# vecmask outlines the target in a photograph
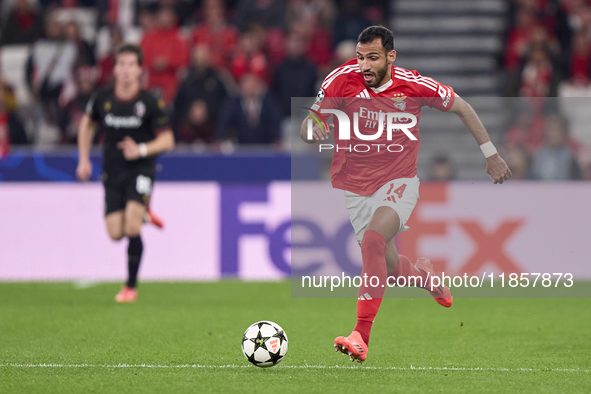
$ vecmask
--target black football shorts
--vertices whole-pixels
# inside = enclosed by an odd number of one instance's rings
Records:
[[[128,201],[136,201],[147,206],[151,195],[155,176],[154,170],[148,169],[137,169],[129,170],[124,171],[103,173],[103,183],[105,190],[105,216],[116,211],[124,210]]]

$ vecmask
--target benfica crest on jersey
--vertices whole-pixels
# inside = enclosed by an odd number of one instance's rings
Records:
[[[406,108],[406,103],[404,100],[408,97],[404,96],[400,96],[402,97],[392,97],[392,100],[394,100],[394,106],[402,111],[404,111]]]

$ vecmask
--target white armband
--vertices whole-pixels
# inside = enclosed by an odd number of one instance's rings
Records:
[[[137,146],[139,147],[140,156],[143,158],[145,158],[148,154],[148,149],[146,144],[145,143],[141,143]]]
[[[491,141],[490,140],[480,145],[480,148],[486,158],[488,158],[496,154],[497,154],[497,150]]]

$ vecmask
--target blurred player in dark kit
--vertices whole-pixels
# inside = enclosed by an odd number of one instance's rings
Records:
[[[78,135],[79,158],[77,177],[83,181],[88,180],[92,172],[90,152],[93,137],[97,126],[105,133],[103,152],[103,182],[105,190],[105,222],[110,238],[117,241],[125,237],[129,238],[128,255],[128,279],[125,285],[115,298],[117,302],[135,302],[137,298],[137,277],[143,250],[143,245],[140,232],[146,217],[153,223],[160,227],[162,222],[149,213],[147,209],[155,177],[155,163],[157,155],[170,150],[174,147],[174,136],[169,124],[169,118],[164,111],[164,103],[140,87],[143,55],[141,49],[134,45],[124,44],[116,50],[114,70],[114,87],[106,88],[94,94],[88,103],[86,113],[81,121]]]

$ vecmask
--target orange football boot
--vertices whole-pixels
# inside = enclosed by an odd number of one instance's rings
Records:
[[[148,209],[145,215],[144,222],[153,224],[154,225],[160,229],[164,229],[164,223],[162,219],[158,216]]]
[[[430,283],[428,287],[425,288],[439,304],[445,307],[451,307],[453,303],[453,297],[449,288],[448,288],[442,284],[433,289],[433,291],[430,290]],[[435,276],[433,266],[429,259],[422,257],[417,260],[415,267],[420,271],[428,273],[430,277]]]
[[[124,286],[121,290],[115,297],[115,301],[119,303],[132,303],[136,302],[138,297],[136,289],[126,286]]]
[[[361,337],[360,333],[356,331],[353,331],[350,336],[346,337],[341,336],[336,338],[334,343],[335,351],[340,351],[344,354],[349,356],[351,361],[356,361],[361,364],[366,360],[368,349],[368,347]]]

